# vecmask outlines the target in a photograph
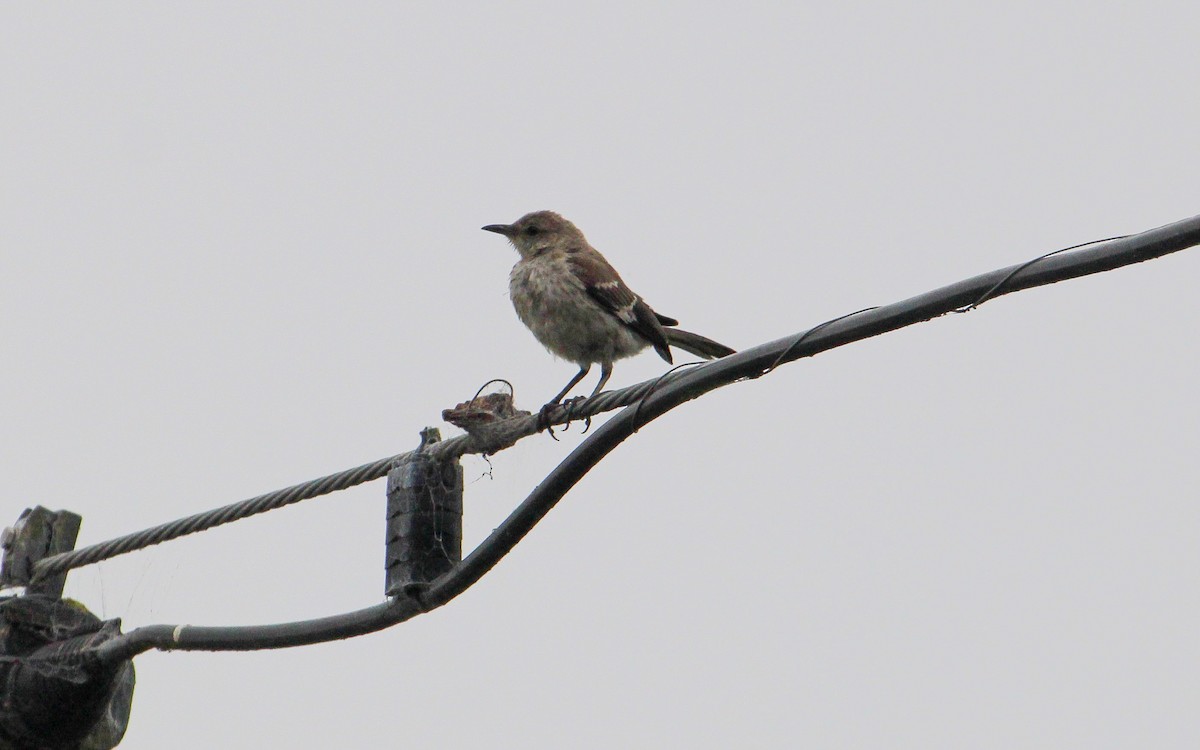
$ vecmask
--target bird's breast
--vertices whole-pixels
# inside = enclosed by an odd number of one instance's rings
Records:
[[[536,258],[516,263],[510,275],[510,297],[518,315],[527,326],[533,327],[533,321],[559,317],[569,313],[575,308],[590,301],[582,283],[571,270],[564,259],[552,258]]]
[[[558,356],[577,363],[608,362],[630,355],[646,345],[615,318],[596,303],[562,256],[540,256],[518,262],[510,273],[510,298],[519,318],[545,347]]]

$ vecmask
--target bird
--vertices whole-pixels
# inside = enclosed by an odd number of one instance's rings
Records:
[[[671,345],[708,360],[734,354],[736,350],[705,337],[675,327],[679,321],[655,312],[639,295],[633,292],[603,255],[589,244],[582,232],[574,224],[556,212],[543,210],[526,214],[512,224],[489,224],[481,229],[505,236],[520,255],[509,276],[510,299],[520,320],[549,352],[580,367],[564,388],[543,408],[543,416],[585,378],[594,364],[600,364],[600,378],[590,395],[595,397],[609,381],[615,361],[632,356],[651,346],[668,364],[673,364]]]

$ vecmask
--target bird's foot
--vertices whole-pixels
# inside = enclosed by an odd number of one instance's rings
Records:
[[[552,438],[557,441],[558,439],[555,435],[554,431],[549,419],[550,413],[560,405],[558,401],[551,401],[543,406],[539,411],[537,421],[537,428],[539,432],[543,431],[547,431]]]
[[[563,403],[566,409],[567,425],[563,428],[569,427],[571,421],[575,419],[574,409],[583,402],[587,401],[589,397],[583,396],[579,396],[568,400]],[[584,416],[584,427],[581,434],[586,433],[591,424],[591,416]]]
[[[566,409],[566,422],[563,427],[564,432],[568,429],[572,421],[577,418],[572,410],[580,403],[586,401],[588,397],[581,396],[563,401],[553,401],[546,404],[539,410],[537,425],[538,431],[547,431],[553,439],[558,440],[556,436],[550,421],[550,414],[560,406]],[[590,428],[591,416],[585,416],[584,421],[584,434]]]

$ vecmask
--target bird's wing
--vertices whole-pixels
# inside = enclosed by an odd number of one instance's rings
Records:
[[[597,252],[589,248],[568,253],[568,262],[576,276],[582,281],[587,292],[600,306],[647,340],[666,361],[672,361],[666,336],[659,318],[649,306],[625,284],[614,268]]]

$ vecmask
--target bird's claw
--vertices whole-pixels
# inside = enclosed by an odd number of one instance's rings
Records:
[[[539,432],[544,430],[547,431],[552,438],[557,441],[558,439],[555,434],[549,418],[551,412],[559,406],[559,402],[553,401],[544,405],[539,411],[537,421],[537,427]]]
[[[579,396],[568,400],[563,404],[567,410],[566,414],[568,427],[572,420],[576,418],[574,411],[575,407],[589,399],[585,396]],[[589,415],[584,418],[584,427],[581,434],[585,434],[590,427],[591,419]]]
[[[550,421],[550,414],[560,406],[566,409],[566,421],[563,427],[564,432],[568,429],[572,421],[576,418],[573,412],[574,408],[582,402],[586,401],[588,397],[580,396],[562,402],[554,401],[545,404],[538,413],[537,427],[539,432],[544,430],[548,432],[553,439],[558,440],[556,436]],[[587,415],[584,419],[584,429],[582,434],[587,432],[591,424],[591,417]]]

